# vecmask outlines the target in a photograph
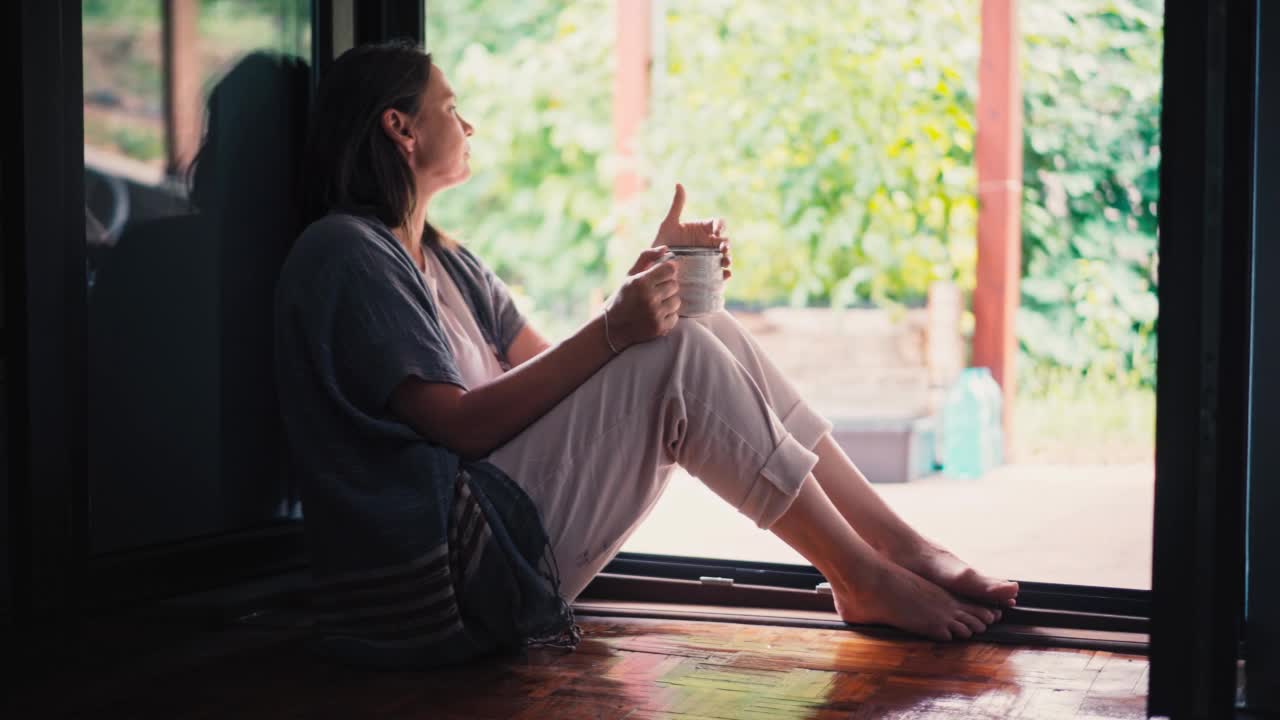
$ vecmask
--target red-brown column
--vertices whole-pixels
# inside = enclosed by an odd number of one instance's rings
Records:
[[[621,164],[621,171],[616,175],[614,186],[615,202],[624,201],[643,188],[640,177],[628,167],[633,157],[632,142],[638,127],[648,111],[649,79],[651,59],[651,0],[616,0],[616,23],[615,68],[613,93],[613,116],[615,140],[615,151]]]
[[[170,174],[184,174],[195,155],[201,138],[202,118],[198,40],[198,2],[194,0],[163,0],[163,26],[164,102],[166,122],[167,169]]]
[[[1020,296],[1020,229],[1022,154],[1021,95],[1017,60],[1018,32],[1015,0],[983,0],[981,12],[981,43],[978,93],[976,156],[979,201],[977,283],[972,300],[975,319],[972,366],[988,367],[1003,390],[1005,445],[1010,445],[1015,394],[1017,344],[1014,324]]]

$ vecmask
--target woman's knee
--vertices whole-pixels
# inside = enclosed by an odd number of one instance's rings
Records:
[[[650,344],[654,346],[653,351],[667,367],[684,371],[731,361],[731,357],[716,336],[706,326],[683,317],[666,335],[656,339]]]
[[[628,348],[620,358],[649,367],[669,365],[680,356],[691,352],[696,353],[709,344],[718,342],[713,334],[700,324],[681,318],[667,334]]]
[[[643,395],[653,397],[664,394],[664,390],[672,390],[688,384],[701,385],[710,381],[711,377],[720,373],[720,368],[733,364],[733,358],[712,333],[701,325],[682,319],[665,335],[628,348],[608,366],[611,373],[627,378],[627,384]]]
[[[740,358],[753,352],[752,341],[747,332],[732,315],[722,309],[692,320],[703,327],[723,345],[736,357]]]
[[[687,351],[691,350],[695,352],[705,347],[712,346],[719,346],[720,343],[716,336],[707,326],[692,319],[682,318],[675,325],[667,335],[662,338],[669,344],[673,352]]]

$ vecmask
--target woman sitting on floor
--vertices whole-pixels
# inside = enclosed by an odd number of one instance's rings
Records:
[[[660,497],[678,464],[762,528],[774,533],[815,565],[832,584],[837,611],[848,623],[884,623],[941,641],[969,637],[996,621],[1017,595],[1017,584],[984,576],[916,532],[886,505],[830,435],[831,425],[808,406],[733,317],[723,311],[681,320],[674,266],[662,260],[667,246],[698,244],[722,248],[727,277],[729,241],[720,222],[681,223],[684,190],[677,186],[670,212],[602,311],[565,340],[552,344],[521,316],[503,283],[473,254],[429,225],[429,206],[438,193],[469,178],[469,125],[446,78],[423,51],[403,44],[354,47],[335,62],[319,90],[307,143],[303,194],[310,224],[291,250],[279,280],[275,309],[277,374],[289,442],[301,479],[316,588],[318,650],[342,659],[385,666],[430,666],[533,643],[576,644],[579,634],[568,605],[615,555]]]

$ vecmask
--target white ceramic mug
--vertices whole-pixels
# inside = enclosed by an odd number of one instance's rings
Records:
[[[676,264],[681,304],[678,314],[682,317],[697,317],[722,309],[724,305],[723,290],[724,286],[723,271],[721,264],[721,252],[718,248],[702,246],[672,246],[664,258]]]

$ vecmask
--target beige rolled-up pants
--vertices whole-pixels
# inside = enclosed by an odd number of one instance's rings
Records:
[[[612,559],[653,508],[678,464],[765,530],[786,511],[818,459],[812,450],[832,425],[814,412],[731,314],[721,311],[697,318],[682,318],[668,335],[626,349],[559,404],[488,458],[526,491],[541,514],[560,573],[562,596],[571,603],[599,571]]]

